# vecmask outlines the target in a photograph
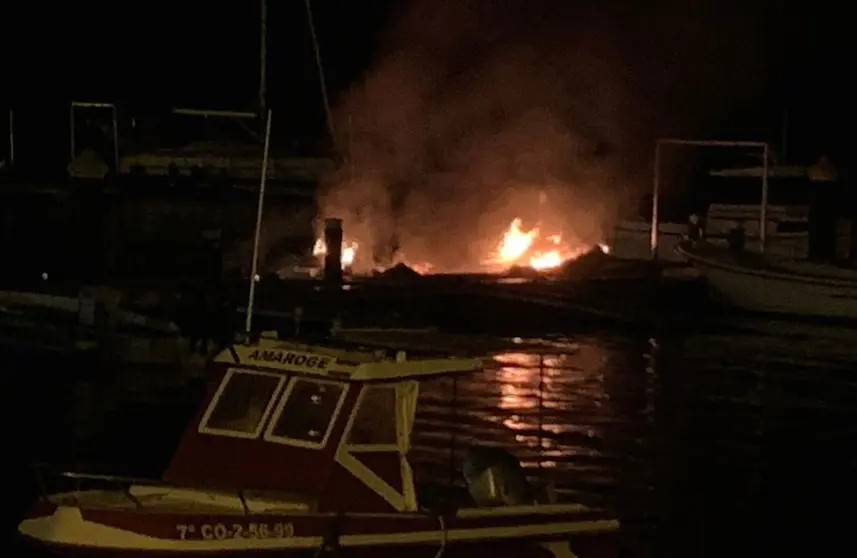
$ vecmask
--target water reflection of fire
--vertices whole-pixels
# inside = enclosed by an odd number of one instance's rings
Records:
[[[512,266],[513,265],[528,266],[535,270],[551,270],[560,267],[564,262],[578,258],[591,248],[579,242],[574,248],[565,243],[562,234],[542,235],[539,226],[525,231],[521,218],[515,218],[504,233],[502,238],[496,250],[485,263],[492,265]],[[606,245],[599,245],[600,250],[608,252]]]
[[[539,452],[538,465],[544,467],[554,467],[556,462],[546,458],[553,454],[555,443],[550,437],[542,434],[559,434],[563,428],[556,424],[546,424],[538,418],[537,413],[553,406],[551,402],[545,400],[546,394],[542,392],[553,379],[549,377],[550,371],[543,368],[557,365],[555,357],[541,357],[537,354],[523,353],[503,353],[494,357],[495,361],[503,366],[497,369],[497,378],[500,389],[500,396],[499,408],[509,411],[519,412],[503,418],[502,423],[509,429],[518,432],[515,436],[517,442],[535,449]],[[532,431],[540,429],[544,430],[533,435]]]
[[[570,445],[555,437],[573,433],[596,439],[604,436],[599,428],[591,423],[580,423],[580,414],[584,409],[599,414],[602,400],[606,398],[602,374],[606,356],[601,348],[592,342],[555,354],[537,354],[526,352],[512,352],[496,354],[493,359],[497,365],[496,378],[500,393],[499,408],[507,412],[497,420],[515,433],[516,441],[538,452],[526,466],[557,467],[557,460],[566,461],[571,455],[596,455],[597,449],[576,444]]]
[[[345,268],[353,266],[358,248],[359,246],[357,242],[349,241],[342,241],[341,261],[342,267]],[[327,246],[323,238],[318,238],[314,244],[312,254],[317,258],[322,259],[327,253]]]

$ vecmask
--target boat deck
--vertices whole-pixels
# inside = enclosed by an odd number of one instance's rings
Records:
[[[230,515],[279,515],[301,513],[318,513],[315,500],[296,494],[273,491],[240,491],[202,490],[153,485],[134,485],[125,490],[117,489],[73,491],[50,495],[46,500],[51,504],[91,510],[144,510],[149,513],[158,513]],[[508,506],[500,508],[474,506],[468,496],[463,496],[455,491],[444,490],[448,498],[442,500],[456,502],[457,515],[464,517],[504,514],[518,514],[528,515],[552,512],[561,513],[595,511],[587,505],[573,502],[541,501],[537,503],[518,506]]]
[[[250,178],[259,179],[261,170],[263,157],[261,145],[246,146],[223,142],[197,142],[180,147],[168,148],[163,147],[126,152],[120,156],[119,173],[129,173],[136,167],[142,168],[147,175],[169,175],[171,165],[182,175],[194,174],[200,170],[220,172],[225,172],[232,178]],[[335,171],[335,164],[332,159],[324,157],[295,156],[291,154],[273,152],[269,160],[268,179],[316,182]]]
[[[116,489],[110,490],[90,490],[60,493],[49,497],[49,502],[58,505],[76,506],[85,509],[120,510],[144,509],[150,512],[154,511],[163,513],[224,514],[234,513],[239,515],[254,514],[275,514],[313,511],[315,502],[296,494],[279,493],[270,491],[247,491],[242,493],[225,491],[185,489],[157,486],[135,485],[125,491]]]

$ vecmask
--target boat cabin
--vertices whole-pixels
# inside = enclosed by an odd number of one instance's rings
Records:
[[[369,512],[416,511],[418,505],[411,468],[407,458],[421,378],[432,375],[473,371],[483,367],[479,359],[447,358],[408,360],[403,352],[391,360],[377,354],[286,343],[263,339],[256,345],[233,345],[215,357],[215,379],[197,415],[188,428],[163,478],[169,483],[218,490],[243,490],[248,498],[277,500],[307,511],[330,512]]]
[[[811,166],[782,165],[757,166],[711,170],[706,185],[707,192],[701,197],[709,200],[706,224],[706,238],[714,244],[726,245],[730,230],[738,226],[744,231],[748,251],[761,252],[762,179],[767,169],[768,187],[767,208],[765,212],[766,253],[790,259],[831,260],[848,259],[851,245],[850,216],[842,211],[845,192],[838,180],[838,173],[829,160],[823,158]]]
[[[691,210],[702,223],[705,238],[710,244],[726,246],[732,230],[740,227],[746,240],[746,250],[760,253],[762,242],[762,178],[767,170],[768,194],[765,215],[765,253],[789,259],[840,260],[851,259],[855,242],[851,233],[853,217],[841,208],[854,206],[846,196],[836,170],[825,157],[813,165],[805,166],[771,164],[766,168],[760,165],[710,170],[701,186],[692,193]],[[651,224],[653,197],[650,193],[640,203],[638,219],[618,222],[611,240],[612,255],[624,259],[651,259]],[[658,229],[657,259],[664,261],[685,261],[675,250],[679,242],[689,233],[688,224],[683,218],[678,222],[665,222],[662,214]]]

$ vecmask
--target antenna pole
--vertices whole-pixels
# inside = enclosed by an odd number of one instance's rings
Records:
[[[264,198],[267,176],[270,142],[272,115],[270,108],[267,112],[267,119],[264,144],[263,159],[259,194],[257,206],[257,213],[251,266],[249,282],[248,302],[246,311],[245,332],[249,335],[251,331],[255,293],[259,254],[259,250],[264,206]]]
[[[267,21],[267,0],[260,0],[260,58],[258,102],[260,115],[265,113],[266,107],[267,77],[267,38],[268,34]]]

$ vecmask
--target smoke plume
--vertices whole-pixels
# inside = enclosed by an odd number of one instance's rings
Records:
[[[646,187],[655,137],[669,133],[693,133],[756,90],[760,82],[761,49],[753,43],[754,19],[734,17],[726,2],[661,1],[606,8],[605,3],[563,0],[517,1],[415,0],[401,13],[385,38],[375,66],[338,101],[335,112],[339,147],[347,162],[324,188],[319,205],[323,217],[343,217],[347,237],[360,241],[362,263],[368,266],[396,245],[409,261],[427,261],[444,270],[473,268],[495,245],[504,228],[516,216],[586,244],[600,241],[620,204]]]

